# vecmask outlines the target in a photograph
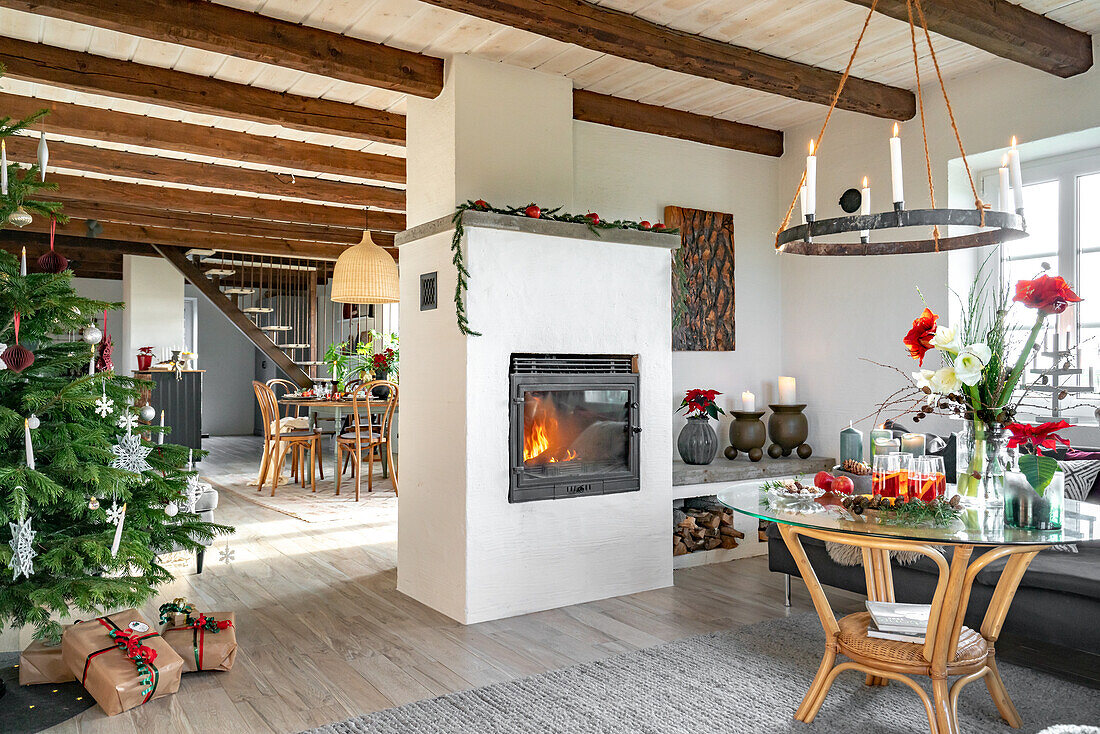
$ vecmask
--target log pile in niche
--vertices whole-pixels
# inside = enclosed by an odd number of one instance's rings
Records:
[[[693,500],[689,500],[683,510],[673,509],[673,555],[678,556],[693,552],[717,549],[731,549],[738,547],[738,540],[744,538],[744,534],[734,528],[732,511],[715,503]]]

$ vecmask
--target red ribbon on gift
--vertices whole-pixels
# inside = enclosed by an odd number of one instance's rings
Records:
[[[232,622],[228,620],[216,620],[206,617],[204,613],[199,613],[198,620],[188,625],[169,629],[164,631],[193,630],[193,649],[197,670],[202,672],[205,637],[206,632],[216,633],[232,626]],[[189,622],[193,619],[188,615]]]

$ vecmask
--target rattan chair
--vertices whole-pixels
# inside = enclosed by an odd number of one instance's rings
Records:
[[[356,501],[360,500],[363,452],[366,450],[368,491],[373,491],[373,467],[375,452],[385,450],[391,479],[396,495],[398,491],[398,476],[397,467],[393,460],[391,428],[393,416],[398,404],[398,384],[388,381],[378,380],[360,385],[352,395],[352,423],[349,429],[337,437],[337,466],[334,470],[336,477],[336,495],[340,493],[341,473],[339,467],[341,457],[346,452],[351,459],[356,482]],[[368,416],[366,426],[361,422],[360,409],[366,409],[368,413],[372,390],[380,386],[388,387],[389,392],[379,424],[375,427]]]
[[[314,468],[319,462],[320,434],[314,430],[282,432],[279,417],[279,405],[273,390],[263,383],[253,380],[254,391],[260,408],[264,430],[264,449],[258,481],[258,491],[262,491],[268,471],[272,471],[272,483],[271,496],[275,495],[287,451],[301,447],[309,449],[309,474],[312,492],[316,492],[316,482]]]

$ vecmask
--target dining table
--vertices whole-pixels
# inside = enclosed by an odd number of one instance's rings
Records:
[[[317,416],[320,411],[333,411],[335,419],[336,433],[339,433],[344,415],[349,414],[353,408],[353,400],[349,397],[319,397],[286,396],[279,398],[279,403],[308,409],[309,423],[311,429],[317,429]],[[367,408],[370,415],[384,414],[389,400],[372,398],[368,401],[359,400],[359,405]],[[339,455],[338,442],[333,440],[334,460],[334,471],[339,471]],[[388,477],[388,458],[384,451],[381,459],[383,479]],[[395,408],[390,431],[394,430],[397,417],[397,409]]]

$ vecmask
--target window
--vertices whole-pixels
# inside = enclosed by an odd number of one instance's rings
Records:
[[[1088,369],[1100,368],[1100,221],[1100,152],[1091,152],[1024,164],[1023,168],[1025,213],[1029,234],[1029,238],[1009,243],[1001,249],[1001,278],[1006,288],[1013,289],[1018,280],[1032,278],[1043,272],[1043,263],[1049,265],[1049,274],[1063,276],[1086,301],[1056,321],[1052,319],[1047,333],[1049,339],[1055,326],[1061,335],[1060,348],[1064,349],[1067,334],[1077,353],[1074,366],[1084,368],[1081,377],[1061,378],[1064,385],[1088,384]],[[987,201],[995,199],[998,183],[995,171],[983,177],[983,196]],[[1071,415],[1091,416],[1091,407],[1067,412]],[[1037,362],[1042,367],[1051,366],[1050,358]],[[1076,403],[1072,395],[1063,405]]]

